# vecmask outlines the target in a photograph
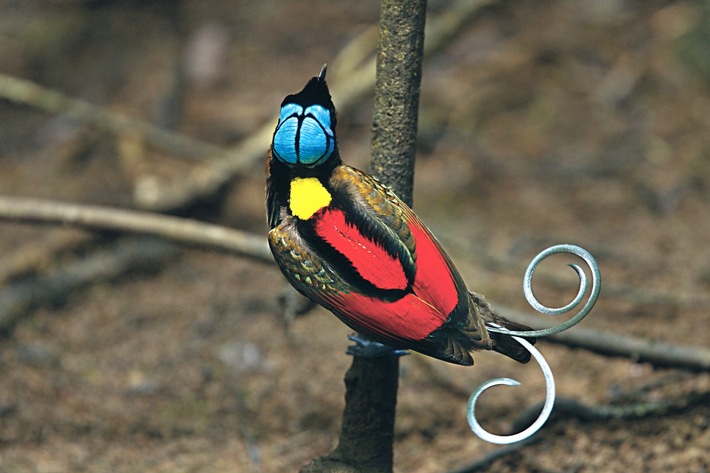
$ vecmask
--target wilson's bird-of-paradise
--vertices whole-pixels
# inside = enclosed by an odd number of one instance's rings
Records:
[[[393,348],[410,349],[451,363],[473,365],[472,351],[482,349],[493,350],[523,363],[530,360],[530,353],[510,336],[488,331],[486,326],[498,326],[518,331],[530,329],[497,315],[481,295],[469,291],[451,260],[435,237],[406,204],[373,177],[342,163],[335,133],[337,117],[325,78],[325,66],[318,76],[311,78],[301,92],[287,96],[281,104],[280,115],[266,160],[267,185],[266,198],[269,246],[279,267],[286,278],[300,293],[329,310],[351,328]]]

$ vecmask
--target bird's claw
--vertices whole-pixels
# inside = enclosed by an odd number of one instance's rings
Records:
[[[363,338],[357,335],[348,335],[348,339],[356,343],[347,347],[346,352],[347,355],[369,358],[374,358],[386,356],[403,356],[409,354],[408,350],[400,349],[396,349],[384,344]]]

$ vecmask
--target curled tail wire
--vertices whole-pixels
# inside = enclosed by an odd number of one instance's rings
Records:
[[[536,336],[546,336],[566,330],[580,321],[590,312],[599,295],[601,280],[599,268],[593,256],[585,250],[575,245],[556,245],[539,253],[528,266],[524,281],[524,292],[528,301],[538,312],[550,315],[564,314],[575,308],[582,300],[587,288],[587,276],[578,265],[570,265],[580,277],[580,288],[577,296],[571,303],[559,308],[550,308],[539,303],[532,293],[531,282],[534,270],[540,262],[549,256],[558,253],[567,253],[579,256],[587,263],[592,274],[592,287],[589,298],[586,303],[574,317],[554,327],[539,330],[517,329],[515,324],[495,316],[486,302],[476,295],[472,294],[471,299],[476,305],[487,332],[494,344],[492,348],[497,351],[504,347],[515,355],[518,351],[508,346],[508,339],[502,339],[498,336],[505,336],[529,350],[542,369],[546,384],[546,398],[543,409],[535,422],[525,430],[516,434],[502,436],[493,434],[482,428],[475,416],[475,405],[480,394],[491,386],[500,385],[516,386],[518,382],[509,378],[498,378],[487,381],[471,394],[467,407],[467,420],[473,432],[483,440],[499,444],[509,444],[527,439],[540,429],[547,420],[553,408],[555,399],[555,384],[551,369],[543,356],[530,342]],[[500,352],[514,358],[507,350]]]

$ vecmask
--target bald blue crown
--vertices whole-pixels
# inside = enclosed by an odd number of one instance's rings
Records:
[[[306,107],[293,103],[282,106],[273,142],[273,153],[276,158],[288,164],[294,165],[298,163],[308,166],[314,166],[327,160],[335,149],[335,138],[330,117],[330,112],[321,105],[313,105]]]
[[[273,138],[273,155],[280,161],[289,165],[295,165],[299,164],[308,167],[314,167],[328,160],[335,150],[336,145],[335,130],[336,121],[334,107],[324,77],[326,72],[322,71],[320,75],[311,79],[301,92],[286,97],[281,106],[279,120]]]

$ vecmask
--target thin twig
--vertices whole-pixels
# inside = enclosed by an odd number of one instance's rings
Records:
[[[496,460],[507,456],[517,452],[525,447],[538,442],[543,438],[541,435],[535,435],[520,442],[503,447],[490,452],[479,459],[475,460],[470,463],[449,471],[449,473],[474,473],[483,470]]]
[[[126,271],[140,269],[154,271],[167,261],[174,261],[177,252],[176,247],[161,240],[149,239],[124,238],[112,245],[92,253],[91,257],[79,260],[53,270],[39,278],[14,283],[0,289],[0,333],[7,333],[27,314],[42,305],[57,305],[63,303],[72,292],[97,282],[114,279],[123,275]]]
[[[40,241],[34,240],[14,250],[8,254],[4,254],[0,263],[0,286],[4,285],[13,280],[30,277],[35,277],[45,269],[50,268],[55,260],[61,259],[62,255],[92,243],[94,239],[92,235],[79,232],[61,233],[50,233]]]
[[[667,367],[706,371],[710,370],[710,348],[676,345],[644,338],[628,336],[605,331],[576,326],[574,330],[558,333],[543,339],[547,341],[563,344],[567,346],[582,348],[604,355],[625,357],[637,362],[646,362],[658,367]],[[537,316],[527,314],[517,310],[496,305],[502,315],[514,321],[537,328],[543,328],[552,326],[556,324]]]
[[[589,421],[620,419],[637,419],[650,416],[660,416],[673,414],[699,405],[703,405],[710,401],[710,392],[693,392],[682,398],[678,399],[634,404],[625,406],[588,405],[571,398],[558,398],[555,405],[555,409],[550,421],[573,418]],[[521,442],[495,450],[474,461],[450,471],[447,473],[474,473],[485,469],[494,461],[517,452],[522,448],[541,441],[544,437],[543,435],[536,435]],[[528,425],[538,414],[542,407],[542,402],[528,409],[513,422],[512,431],[516,431]]]
[[[633,287],[613,281],[605,281],[603,290],[605,299],[613,298],[628,302],[635,305],[645,304],[650,306],[657,305],[665,305],[689,307],[705,307],[710,306],[710,293],[684,291],[679,287],[670,292],[666,292],[643,287]],[[499,254],[492,252],[488,246],[474,242],[459,233],[443,228],[436,230],[437,235],[445,244],[446,248],[454,254],[467,254],[470,263],[494,271],[505,271],[515,273],[522,273],[525,267],[518,256],[519,251],[509,252],[505,254]],[[552,273],[546,273],[544,269],[539,269],[540,274],[536,276],[536,282],[541,282],[558,288],[565,287],[567,283]],[[601,261],[605,258],[614,258],[614,255],[609,253],[608,249],[597,248],[589,250]],[[526,249],[530,249],[534,245],[526,243]]]
[[[663,399],[656,401],[635,403],[621,406],[611,405],[591,405],[585,404],[576,399],[563,397],[556,400],[555,409],[551,419],[553,421],[561,419],[575,418],[585,421],[603,421],[615,419],[638,419],[646,417],[670,415],[699,405],[703,405],[710,401],[710,391],[700,392],[694,391],[675,399]],[[512,431],[528,426],[530,421],[534,420],[542,407],[542,402],[532,406],[519,415],[512,424]]]
[[[178,133],[174,133],[141,120],[118,113],[82,100],[73,98],[59,92],[39,85],[33,82],[0,73],[0,96],[16,103],[28,105],[52,113],[63,115],[77,122],[90,124],[100,130],[107,131],[117,135],[128,134],[138,137],[151,145],[179,156],[195,159],[224,158],[228,152],[222,148]]]
[[[157,236],[175,242],[248,257],[267,263],[273,262],[265,237],[241,231],[188,219],[129,210],[123,210],[100,206],[69,204],[43,200],[0,196],[0,219],[8,220],[20,223],[35,223],[68,225],[98,231],[112,231]]]

